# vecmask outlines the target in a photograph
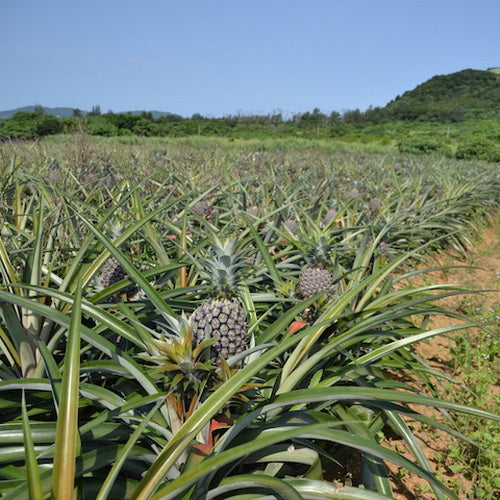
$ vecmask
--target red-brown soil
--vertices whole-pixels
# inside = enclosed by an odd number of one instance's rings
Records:
[[[428,284],[446,283],[451,284],[464,284],[468,289],[481,290],[497,290],[480,295],[481,307],[484,310],[498,306],[500,302],[500,240],[499,223],[482,231],[465,260],[460,260],[449,254],[431,256],[424,267],[459,265],[479,266],[472,269],[463,267],[427,273],[422,278]],[[450,467],[454,463],[446,455],[452,444],[452,438],[447,434],[427,429],[422,425],[416,424],[413,431],[420,439],[425,453],[433,467],[446,482],[448,478],[450,488],[454,484],[459,486],[458,496],[462,499],[471,499],[472,484],[467,471],[456,473]],[[423,342],[415,346],[415,351],[427,360],[434,367],[454,377],[460,378],[460,374],[453,370],[450,349],[454,344],[453,332],[450,337],[434,337],[430,342]],[[394,483],[396,500],[428,500],[437,498],[427,487],[427,483],[419,477],[406,473]],[[448,310],[463,314],[464,297],[459,295],[440,300],[439,304]],[[432,318],[430,327],[437,328],[457,324],[459,320],[446,316],[440,315]],[[416,410],[433,418],[441,418],[434,409],[419,406]],[[388,444],[401,453],[404,449],[402,442],[393,441]],[[500,392],[500,382],[490,388],[492,396]],[[397,477],[399,467],[388,464],[393,476]],[[470,329],[468,334],[474,336],[474,329]],[[403,452],[411,459],[411,455]],[[497,324],[496,331],[500,334]]]

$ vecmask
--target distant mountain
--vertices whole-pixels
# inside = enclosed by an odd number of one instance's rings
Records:
[[[68,117],[73,116],[73,112],[75,108],[63,107],[54,107],[56,108],[43,107],[44,113],[52,115],[59,117]],[[15,113],[20,112],[34,112],[36,107],[35,105],[31,106],[27,106],[14,109],[10,110],[0,111],[0,119],[7,119],[12,117]],[[86,112],[82,110],[82,114],[86,114]]]
[[[469,118],[493,118],[500,117],[500,76],[494,67],[486,71],[468,69],[445,75],[434,76],[414,89],[398,96],[384,108],[384,112],[393,119],[425,121],[429,120],[458,121]]]

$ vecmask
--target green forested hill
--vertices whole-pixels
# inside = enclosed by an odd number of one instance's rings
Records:
[[[383,110],[389,119],[397,120],[444,121],[461,121],[472,118],[500,118],[500,76],[491,71],[484,71],[467,69],[452,74],[435,76],[393,100]]]

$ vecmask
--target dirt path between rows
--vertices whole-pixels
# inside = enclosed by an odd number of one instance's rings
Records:
[[[483,230],[480,236],[476,239],[465,260],[459,260],[449,254],[431,256],[423,269],[439,266],[474,266],[474,268],[463,267],[431,272],[420,278],[426,284],[461,284],[470,289],[491,291],[477,295],[460,295],[440,300],[439,304],[448,310],[471,317],[471,311],[491,311],[490,315],[498,320],[500,311],[500,217],[491,226]],[[452,444],[452,438],[447,434],[426,429],[421,425],[416,425],[414,432],[420,439],[426,455],[433,467],[449,486],[458,485],[460,499],[474,499],[472,480],[468,471],[453,472],[453,458],[448,458],[448,453]],[[454,377],[461,377],[454,368],[450,350],[456,346],[455,335],[453,332],[449,337],[436,337],[428,342],[423,342],[415,346],[415,351],[428,361],[431,366]],[[396,500],[430,500],[436,498],[434,493],[430,492],[426,481],[410,474],[405,474],[401,478],[401,472],[396,466],[388,465],[394,476],[399,478],[395,495]],[[500,395],[500,364],[496,362],[497,382],[488,388],[491,395],[490,411],[500,412],[500,408],[494,404],[495,396]],[[439,315],[431,319],[430,327],[437,328],[460,323],[458,319]],[[440,418],[435,410],[420,407],[416,410],[434,418]],[[500,341],[500,330],[498,322],[492,328],[496,335],[496,346]],[[469,329],[467,334],[474,348],[475,329]],[[394,442],[390,445],[402,453],[403,448],[399,442]]]

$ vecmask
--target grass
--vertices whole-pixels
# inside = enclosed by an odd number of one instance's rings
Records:
[[[498,413],[500,406],[500,395],[498,382],[500,378],[498,363],[500,340],[500,331],[498,327],[500,316],[500,304],[491,305],[474,298],[463,302],[460,307],[470,317],[483,324],[490,325],[489,330],[476,330],[471,334],[461,334],[455,340],[455,345],[450,351],[454,371],[470,392],[457,391],[455,387],[447,386],[447,396],[466,404],[470,404]],[[494,499],[500,490],[500,437],[497,426],[487,422],[481,424],[462,415],[456,421],[457,428],[479,443],[481,448],[460,443],[451,448],[445,461],[453,472],[464,472],[472,484],[473,491],[470,498]]]

